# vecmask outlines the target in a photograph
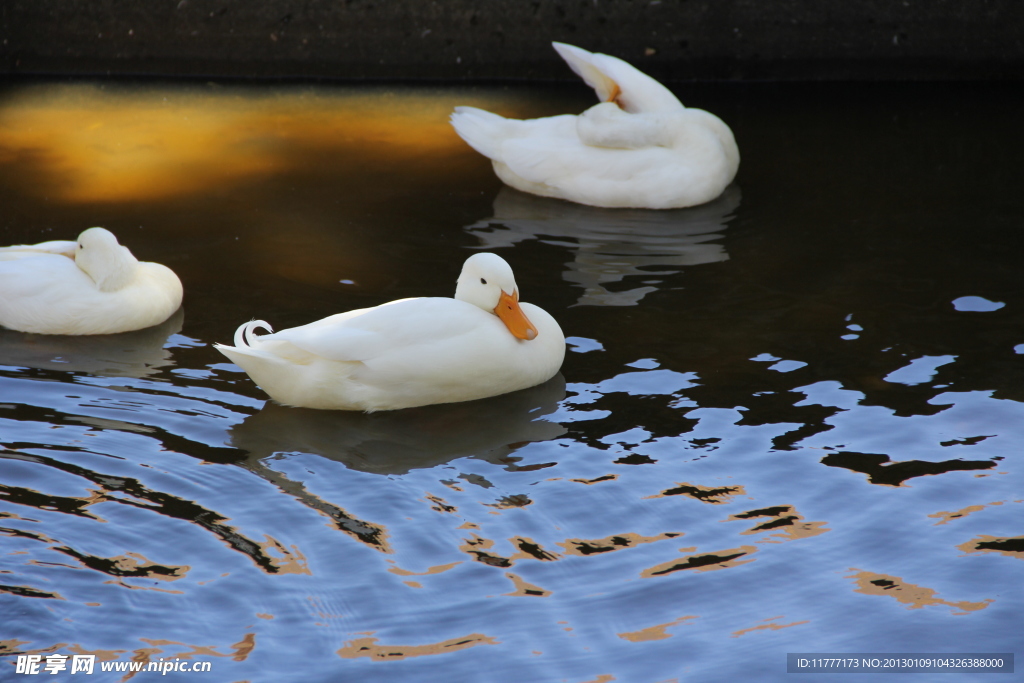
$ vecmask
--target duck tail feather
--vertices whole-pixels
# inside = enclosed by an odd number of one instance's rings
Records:
[[[236,330],[234,337],[234,343],[237,348],[251,348],[258,343],[258,335],[254,332],[258,329],[263,329],[272,334],[273,330],[269,323],[261,320],[253,320],[243,324]]]
[[[513,129],[515,122],[496,114],[472,107],[464,106],[458,106],[450,118],[451,123],[459,135],[474,149],[488,158],[495,159],[499,157],[501,144],[504,140],[514,133]]]

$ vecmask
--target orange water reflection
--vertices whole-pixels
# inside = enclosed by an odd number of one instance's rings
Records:
[[[936,518],[941,520],[935,523],[936,526],[946,524],[958,519],[963,518],[975,512],[978,512],[988,507],[1003,505],[1005,501],[994,501],[987,504],[973,505],[954,511],[941,511],[928,515],[929,518]]]
[[[500,642],[493,638],[477,632],[463,637],[450,639],[442,642],[420,645],[377,645],[378,639],[373,637],[360,638],[347,642],[345,646],[337,651],[338,656],[350,659],[362,657],[367,657],[374,661],[393,661],[413,657],[441,654],[460,650],[478,645],[485,644],[493,645]]]
[[[641,576],[645,578],[659,577],[679,571],[693,569],[700,571],[709,571],[733,567],[752,562],[755,558],[741,559],[758,551],[754,546],[745,545],[740,547],[709,553],[693,553],[696,548],[685,548],[680,551],[691,553],[682,558],[659,564],[641,571]]]
[[[526,597],[530,596],[537,597],[549,597],[553,592],[530,583],[525,580],[521,577],[511,572],[506,572],[505,576],[513,582],[515,589],[513,592],[503,594],[503,595],[517,597]]]
[[[644,497],[647,499],[659,498],[677,495],[683,495],[708,504],[720,504],[728,502],[731,497],[747,494],[742,485],[717,487],[697,485],[682,481],[672,488],[665,490],[658,494]]]
[[[169,199],[294,170],[310,150],[342,152],[358,148],[385,157],[392,149],[413,157],[431,157],[455,153],[469,156],[465,145],[447,123],[454,102],[436,91],[406,90],[400,93],[376,89],[336,91],[316,90],[257,92],[211,86],[198,88],[126,87],[73,84],[26,88],[0,101],[0,165],[18,169],[23,191],[66,202],[113,202]],[[463,94],[460,103],[477,99]]]
[[[956,547],[967,554],[976,553],[996,553],[1019,559],[1024,559],[1024,536],[1012,537],[998,537],[990,535],[980,535]]]
[[[856,585],[855,591],[869,595],[889,596],[908,606],[908,609],[920,609],[927,606],[942,605],[954,608],[953,614],[964,615],[984,609],[995,600],[989,598],[979,602],[961,601],[952,602],[939,598],[936,590],[922,586],[906,583],[903,578],[850,568],[854,573],[846,577],[854,580]]]
[[[642,642],[669,639],[673,635],[667,632],[667,628],[699,618],[697,615],[686,615],[667,623],[651,626],[637,631],[618,633],[619,638],[632,642]]]
[[[821,521],[809,522],[804,520],[803,516],[791,506],[781,505],[748,511],[732,515],[725,521],[740,520],[759,518],[768,518],[767,521],[761,521],[751,528],[740,533],[744,535],[758,534],[768,531],[774,531],[759,542],[764,543],[777,543],[816,536],[829,531],[825,526],[828,522]]]
[[[732,633],[732,637],[739,637],[748,633],[764,630],[771,630],[773,631],[809,623],[809,620],[805,620],[793,622],[786,624],[774,623],[779,619],[783,618],[781,615],[763,620],[756,626],[738,630]]]

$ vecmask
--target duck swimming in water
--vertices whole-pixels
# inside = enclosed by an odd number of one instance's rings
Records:
[[[450,120],[456,131],[469,145],[492,160],[496,174],[503,182],[522,191],[599,207],[622,207],[660,209],[689,207],[713,200],[731,183],[739,167],[739,152],[730,128],[715,115],[699,109],[687,108],[664,86],[621,59],[557,42],[552,45],[575,72],[596,91],[601,103],[580,114],[524,120],[509,119],[472,107],[457,107]]]
[[[247,373],[272,399],[290,406],[326,409],[376,411],[481,399],[542,384],[558,372],[566,352],[563,332],[553,317],[539,307],[519,301],[519,291],[510,265],[493,253],[478,253],[467,259],[459,276],[454,298],[432,297],[401,299],[372,308],[351,310],[302,326],[274,333],[266,322],[258,320],[242,324],[235,333],[234,346],[214,346]],[[260,328],[272,333],[257,335]]]
[[[119,333],[147,328],[164,322],[180,307],[183,294],[181,282],[172,270],[160,264],[141,262],[105,228],[93,227],[82,232],[76,241],[51,241],[33,245],[19,245],[0,248],[0,325],[21,332],[64,335],[90,335]]]

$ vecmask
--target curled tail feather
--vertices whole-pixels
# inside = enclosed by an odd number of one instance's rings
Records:
[[[234,345],[238,348],[252,348],[258,343],[258,335],[254,332],[258,329],[263,329],[270,333],[274,333],[270,324],[261,320],[253,320],[243,324],[236,330],[234,337]]]

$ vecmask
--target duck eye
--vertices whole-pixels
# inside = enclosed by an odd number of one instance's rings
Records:
[[[487,283],[487,281],[483,278],[480,279],[481,284],[486,285]]]

